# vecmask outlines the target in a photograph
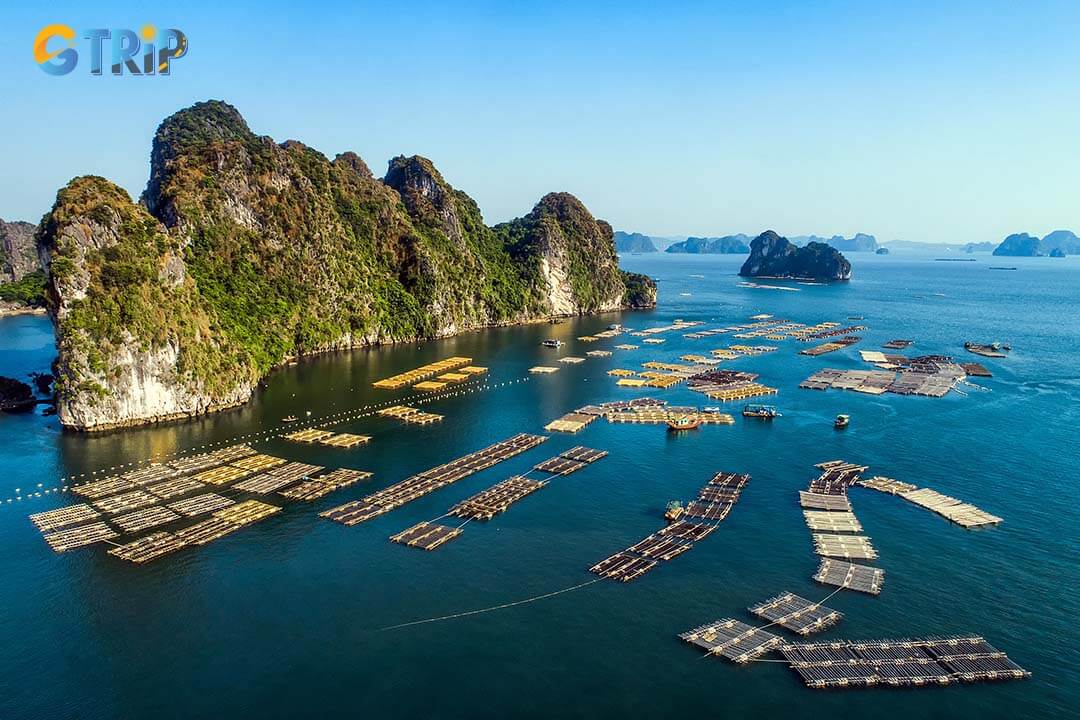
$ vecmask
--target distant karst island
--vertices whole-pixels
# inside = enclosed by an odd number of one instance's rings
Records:
[[[614,232],[614,239],[616,251],[620,253],[650,253],[657,252],[657,248],[650,237],[637,232],[631,233],[620,231]]]
[[[94,430],[197,415],[244,403],[269,370],[295,356],[343,348],[442,337],[482,327],[655,305],[656,284],[644,275],[619,271],[611,225],[594,218],[578,199],[567,193],[546,194],[527,215],[492,227],[485,224],[476,202],[446,181],[426,157],[395,156],[380,180],[354,152],[330,158],[297,141],[280,142],[253,133],[235,107],[211,100],[170,115],[157,129],[150,152],[150,181],[137,204],[118,186],[96,175],[77,177],[60,190],[37,235],[38,255],[44,259],[47,304],[57,335],[57,411],[63,427]]]
[[[750,244],[750,255],[740,269],[739,275],[746,277],[798,279],[820,281],[845,281],[851,278],[852,271],[850,262],[836,249],[826,244],[812,241],[801,248],[772,230],[768,230],[757,236]]]
[[[0,218],[0,316],[27,312],[44,306],[44,273],[41,269],[34,239],[38,227],[28,222],[6,222]]]
[[[1068,230],[1056,230],[1041,238],[1027,233],[1017,233],[1007,236],[993,251],[993,255],[998,256],[1027,257],[1062,257],[1080,254],[1080,237]]]

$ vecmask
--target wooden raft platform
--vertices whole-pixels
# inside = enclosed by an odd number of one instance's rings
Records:
[[[102,514],[87,504],[76,504],[30,515],[30,519],[40,531],[45,532],[83,523],[100,518]]]
[[[674,523],[594,565],[589,572],[624,583],[636,579],[657,566],[659,561],[667,561],[692,548],[694,542],[706,538],[727,515],[739,498],[741,490],[750,479],[750,475],[719,471],[699,492],[699,500],[690,504],[684,512],[684,516],[710,522],[684,520]]]
[[[112,521],[115,526],[125,533],[134,533],[169,523],[181,519],[180,515],[165,507],[155,506],[117,517]]]
[[[807,635],[830,627],[840,621],[842,614],[789,592],[786,592],[749,608],[750,613],[801,635]]]
[[[975,506],[943,494],[929,488],[919,488],[912,484],[881,476],[876,476],[867,480],[860,481],[858,485],[885,493],[895,495],[931,511],[965,528],[974,528],[995,525],[1003,521],[1000,517],[991,514]]]
[[[875,559],[879,556],[870,542],[870,538],[865,536],[815,533],[813,537],[815,551],[819,556],[850,559]]]
[[[332,447],[348,449],[359,445],[368,443],[371,439],[370,436],[347,433],[339,433],[318,441],[320,445]]]
[[[741,664],[757,658],[782,644],[783,638],[733,619],[722,619],[693,629],[679,635],[681,639],[705,651],[710,655],[716,655],[737,663]]]
[[[233,500],[215,493],[206,493],[178,501],[169,505],[169,508],[186,517],[194,517],[216,511],[234,504]]]
[[[324,511],[320,516],[350,526],[381,515],[416,499],[533,448],[545,441],[547,437],[522,433],[503,441],[474,452],[450,462],[412,476],[359,500]]]
[[[431,551],[462,534],[462,529],[425,522],[421,522],[391,537],[392,542]]]
[[[372,477],[373,472],[344,468],[339,468],[327,473],[306,479],[305,481],[293,487],[279,492],[282,497],[295,500],[310,502],[325,496],[337,490],[351,485],[361,480]]]
[[[89,524],[48,533],[44,535],[45,542],[55,551],[59,553],[96,543],[117,538],[118,534],[104,522],[99,521]]]
[[[451,371],[470,364],[473,359],[455,356],[421,366],[414,369],[374,382],[373,387],[387,389],[398,389],[415,383],[420,380]]]
[[[488,520],[508,509],[510,505],[545,486],[548,481],[534,480],[520,476],[512,476],[456,504],[449,510],[449,514],[465,519]]]
[[[145,563],[180,549],[187,544],[183,539],[171,533],[165,532],[156,532],[123,545],[119,545],[108,550],[109,554],[124,560],[138,564]]]
[[[196,546],[202,546],[240,529],[240,525],[215,517],[211,517],[190,526],[176,531],[174,535],[186,544]]]
[[[573,412],[568,413],[545,425],[545,430],[562,432],[575,433],[586,427],[597,419],[596,415],[585,413]]]
[[[320,428],[310,428],[308,429],[300,430],[285,434],[282,437],[287,440],[304,443],[316,443],[335,434],[331,431]]]
[[[840,495],[822,494],[804,491],[799,491],[800,504],[803,508],[833,511],[851,511],[851,505],[846,495]]]
[[[838,641],[829,643],[798,643],[782,645],[778,650],[809,688],[824,688],[888,686],[893,687],[918,687],[949,684],[961,681],[970,682],[1027,678],[1031,675],[980,636],[958,636],[954,637],[871,641],[867,642]]]
[[[824,557],[813,579],[819,583],[875,595],[879,594],[883,585],[885,573],[882,569],[831,559]]]
[[[812,510],[804,510],[804,517],[807,525],[811,530],[835,532],[859,532],[863,529],[861,524],[853,513],[849,511]]]

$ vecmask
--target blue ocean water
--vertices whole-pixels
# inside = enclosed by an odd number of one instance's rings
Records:
[[[435,343],[320,356],[283,370],[243,409],[195,422],[91,436],[62,433],[54,417],[0,414],[0,718],[147,718],[370,716],[439,718],[708,716],[1057,718],[1075,715],[1080,696],[1074,677],[1079,607],[1076,426],[1080,418],[1079,260],[1007,259],[1017,271],[991,271],[986,255],[971,263],[935,262],[932,255],[856,256],[852,283],[773,291],[736,287],[739,257],[643,255],[623,258],[623,266],[658,278],[661,296],[657,310],[468,334]],[[63,478],[275,427],[282,416],[333,413],[404,395],[370,388],[371,381],[455,353],[490,368],[490,384],[523,381],[430,404],[446,421],[420,428],[372,417],[333,427],[374,436],[369,446],[342,451],[261,439],[256,448],[298,460],[372,470],[375,477],[313,503],[291,503],[276,516],[210,544],[139,567],[121,562],[97,547],[55,555],[26,516],[75,501],[71,495],[44,493]],[[745,607],[786,590],[814,599],[832,592],[810,579],[818,563],[794,493],[816,474],[813,463],[836,458],[858,461],[880,474],[934,488],[1004,517],[999,527],[968,532],[900,499],[859,488],[850,492],[855,511],[879,552],[887,581],[880,597],[841,591],[829,602],[845,619],[820,637],[861,639],[959,633],[981,633],[1034,675],[1028,681],[914,690],[811,691],[782,663],[731,665],[689,649],[675,634],[723,616],[753,622]],[[616,387],[606,371],[733,344],[730,335],[694,340],[668,332],[665,343],[565,367],[551,376],[527,376],[527,367],[636,338],[585,345],[575,339],[617,321],[641,329],[680,318],[727,326],[762,312],[806,323],[865,316],[862,344],[817,359],[796,354],[803,344],[787,341],[774,353],[724,364],[762,374],[784,416],[770,424],[750,420],[673,436],[660,427],[594,424],[575,436],[554,435],[543,446],[353,529],[318,518],[316,513],[517,432],[539,432],[545,423],[582,404],[641,396],[646,391]],[[660,528],[666,502],[690,497],[717,470],[748,472],[754,477],[726,522],[690,551],[628,585],[602,581],[556,597],[495,612],[390,631],[385,626],[517,601],[589,581],[588,566]],[[916,339],[912,352],[966,355],[963,341],[1008,341],[1014,350],[1006,360],[983,360],[995,377],[975,381],[989,390],[935,399],[797,389],[798,382],[820,367],[862,368],[858,353],[892,338]],[[470,522],[461,537],[431,553],[390,544],[389,534],[443,514],[454,502],[577,443],[607,449],[610,456],[578,474],[558,479],[488,523]],[[54,353],[47,319],[26,317],[0,320],[0,374],[16,376],[48,368]],[[678,404],[702,404],[703,397],[681,387],[648,393]],[[834,432],[830,420],[841,411],[853,417],[849,430]],[[560,351],[539,347],[547,336],[568,341]]]

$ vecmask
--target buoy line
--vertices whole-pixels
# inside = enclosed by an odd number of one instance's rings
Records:
[[[271,428],[155,455],[144,459],[59,478],[58,485],[46,488],[39,482],[33,491],[22,493],[20,488],[15,488],[16,494],[0,501],[0,505],[7,505],[56,493],[66,492],[75,487],[107,477],[119,471],[127,471],[134,468],[194,454],[243,442],[257,442],[269,440],[280,435],[284,429],[310,427],[316,425],[335,425],[377,415],[378,410],[389,406],[407,403],[419,405],[432,402],[505,387],[529,381],[530,377],[526,376],[493,384],[484,381],[459,385],[454,390],[432,394],[416,394],[316,417],[306,418],[298,423],[282,424]]]

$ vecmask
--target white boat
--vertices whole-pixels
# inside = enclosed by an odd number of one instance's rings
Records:
[[[543,340],[542,345],[546,347],[557,348],[561,347],[563,343],[561,340],[553,339]]]

